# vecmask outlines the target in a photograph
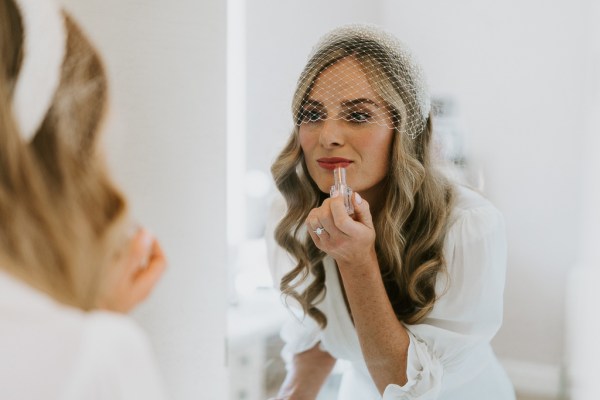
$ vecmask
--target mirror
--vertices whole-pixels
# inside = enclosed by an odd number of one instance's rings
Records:
[[[598,63],[599,34],[593,35],[593,22],[600,14],[591,1],[561,2],[550,5],[512,1],[501,3],[385,1],[367,2],[304,2],[300,4],[263,0],[248,2],[230,0],[229,7],[237,10],[235,39],[239,47],[236,77],[237,99],[241,111],[229,115],[241,127],[238,116],[244,115],[243,157],[244,163],[236,167],[238,193],[236,215],[243,209],[243,235],[230,242],[230,281],[229,334],[230,399],[262,399],[274,394],[284,374],[277,352],[281,345],[278,323],[283,316],[278,293],[271,288],[262,234],[269,201],[275,190],[270,177],[269,167],[292,129],[291,101],[295,83],[311,49],[321,35],[339,25],[360,21],[380,25],[408,44],[425,69],[430,89],[438,107],[438,129],[446,143],[447,155],[463,165],[471,183],[481,188],[486,196],[500,209],[506,220],[509,251],[503,326],[493,341],[493,347],[514,384],[521,399],[528,395],[551,399],[563,398],[569,387],[565,322],[572,316],[564,311],[568,298],[565,282],[577,264],[589,262],[593,257],[572,258],[583,246],[576,231],[598,240],[598,229],[589,230],[580,211],[582,191],[597,199],[597,183],[591,178],[599,169],[590,149],[581,154],[581,143],[590,143],[596,152],[600,147],[589,138],[598,121],[589,117],[589,110],[598,106],[598,72],[584,63],[594,60]],[[328,383],[334,391],[336,375]],[[586,210],[598,215],[588,203]],[[578,341],[570,336],[569,343]]]
[[[151,334],[162,367],[175,398],[259,399],[272,395],[283,378],[278,327],[285,313],[271,285],[262,236],[269,198],[274,194],[268,167],[291,131],[290,105],[295,82],[314,43],[331,28],[354,21],[379,24],[407,43],[424,67],[431,91],[443,106],[449,135],[458,135],[460,148],[475,173],[471,176],[506,217],[510,253],[505,298],[504,324],[492,344],[520,394],[556,400],[581,382],[594,368],[584,368],[577,382],[570,371],[600,357],[596,342],[580,335],[581,331],[599,337],[598,327],[574,315],[573,309],[592,316],[595,287],[581,285],[597,282],[587,265],[599,265],[595,249],[599,237],[598,134],[600,35],[598,31],[599,5],[593,0],[553,2],[503,2],[433,1],[417,3],[404,0],[279,2],[275,0],[157,3],[148,4],[119,0],[62,1],[81,21],[101,49],[114,80],[115,109],[123,121],[122,134],[108,138],[115,158],[113,164],[128,191],[134,207],[164,241],[173,265],[148,305],[134,315]],[[577,265],[584,269],[570,284],[583,296],[570,298],[564,283]],[[336,391],[335,373],[324,389]],[[229,364],[226,369],[224,337],[228,340]],[[225,121],[225,92],[228,99],[229,119]],[[230,331],[225,330],[226,302]],[[225,211],[225,182],[229,193]],[[225,143],[225,125],[228,129],[229,144]],[[221,267],[228,265],[228,281]]]

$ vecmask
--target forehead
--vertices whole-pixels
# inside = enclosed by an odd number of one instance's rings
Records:
[[[360,98],[366,98],[375,101],[380,99],[380,97],[371,85],[365,72],[360,62],[355,57],[346,57],[331,65],[319,73],[311,90],[309,97],[313,100],[319,101],[325,104]]]

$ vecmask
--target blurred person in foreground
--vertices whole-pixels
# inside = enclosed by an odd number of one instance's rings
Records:
[[[161,400],[166,398],[164,386],[147,336],[126,313],[147,297],[159,279],[167,264],[157,239],[130,219],[125,198],[109,179],[99,145],[108,106],[107,78],[99,55],[73,20],[52,0],[0,0],[0,399],[84,399]]]

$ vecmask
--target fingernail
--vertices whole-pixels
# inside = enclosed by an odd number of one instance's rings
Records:
[[[128,222],[127,237],[130,239],[134,238],[137,234],[141,228],[141,227],[135,220]]]
[[[337,190],[333,190],[330,197],[333,198],[335,198],[339,196],[339,191]]]
[[[150,260],[151,254],[151,247],[154,240],[154,236],[146,229],[142,228],[141,236],[142,244],[145,253],[140,263],[140,268],[145,269],[148,265]]]
[[[355,192],[355,197],[356,203],[360,205],[361,204],[363,200],[361,196],[360,196],[358,192]]]
[[[151,246],[154,239],[154,237],[151,232],[144,228],[142,228],[141,236],[142,243],[145,249],[149,250]]]

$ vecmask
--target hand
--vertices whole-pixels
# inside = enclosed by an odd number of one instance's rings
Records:
[[[147,298],[160,278],[167,264],[165,256],[158,242],[146,229],[138,228],[124,251],[120,253],[116,260],[115,265],[111,266],[111,276],[107,279],[106,286],[103,288],[99,306],[108,310],[125,313],[131,310],[137,305]]]
[[[335,259],[340,268],[357,267],[376,264],[375,241],[376,237],[368,202],[361,198],[359,194],[355,192],[352,197],[354,208],[353,217],[347,214],[342,196],[336,193],[330,198],[325,200],[321,206],[310,211],[305,222],[310,236],[317,247]],[[315,231],[319,226],[325,229],[319,236]]]
[[[336,361],[329,353],[320,349],[320,343],[316,343],[312,348],[294,355],[289,369],[277,395],[273,400],[314,400],[317,396],[322,387],[335,365]]]

